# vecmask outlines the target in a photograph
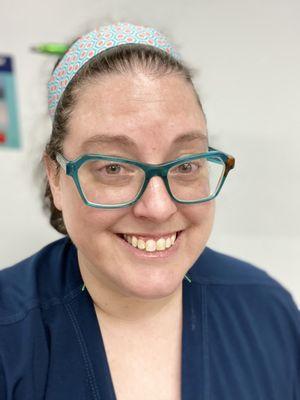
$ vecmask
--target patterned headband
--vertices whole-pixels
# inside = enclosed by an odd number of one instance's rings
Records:
[[[66,87],[82,66],[95,56],[100,53],[110,48],[125,44],[143,44],[152,46],[160,49],[166,52],[175,58],[179,59],[179,55],[173,45],[168,42],[167,38],[153,28],[138,26],[127,23],[119,23],[99,28],[83,36],[76,41],[65,54],[54,71],[48,83],[48,105],[50,117],[53,120],[58,103]]]

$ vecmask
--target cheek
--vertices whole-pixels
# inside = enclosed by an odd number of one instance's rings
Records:
[[[189,220],[190,224],[190,228],[188,231],[189,247],[192,252],[196,250],[201,252],[204,248],[208,240],[212,230],[214,220],[215,210],[215,204],[214,200],[209,202],[191,206],[187,209],[185,213],[185,217]]]
[[[211,229],[214,220],[215,210],[215,201],[213,200],[208,202],[207,202],[189,206],[186,206],[186,209],[184,210],[184,214],[186,218],[190,221],[191,225],[195,227],[196,228],[198,227],[204,229],[204,228]]]
[[[104,233],[112,227],[121,217],[124,213],[124,210],[105,210],[88,206],[83,201],[80,196],[74,183],[69,180],[62,183],[62,211],[65,224],[67,231],[74,243],[90,240],[91,236],[98,235]]]

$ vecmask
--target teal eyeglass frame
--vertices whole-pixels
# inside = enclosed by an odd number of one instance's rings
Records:
[[[108,209],[124,208],[134,205],[142,196],[146,189],[151,178],[157,176],[161,177],[163,180],[168,193],[173,200],[182,204],[196,204],[206,202],[212,200],[217,196],[221,189],[230,170],[234,168],[235,162],[234,157],[210,147],[209,146],[209,151],[204,153],[200,153],[189,155],[161,164],[150,164],[124,158],[109,156],[98,154],[89,154],[83,155],[74,160],[69,160],[59,153],[56,154],[56,159],[58,163],[68,176],[72,177],[73,180],[84,203],[89,206],[97,208]],[[89,201],[85,196],[80,184],[78,173],[80,166],[89,160],[104,160],[116,162],[124,162],[141,168],[145,174],[145,180],[140,190],[132,201],[125,203],[121,203],[112,205],[102,204],[97,204]],[[187,201],[178,199],[173,195],[168,182],[168,171],[173,167],[180,164],[192,161],[199,158],[205,158],[217,163],[224,163],[225,168],[224,173],[218,184],[217,188],[213,194],[208,197],[199,200]]]

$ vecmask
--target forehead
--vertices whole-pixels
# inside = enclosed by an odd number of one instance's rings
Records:
[[[191,146],[191,142],[206,144],[206,128],[205,119],[192,86],[181,76],[175,74],[159,77],[155,77],[140,73],[107,75],[81,88],[69,124],[69,131],[65,143],[65,150],[78,154],[86,152],[98,152],[105,151],[109,147],[125,149],[143,154],[153,151],[165,154],[173,146],[179,147],[187,143]]]

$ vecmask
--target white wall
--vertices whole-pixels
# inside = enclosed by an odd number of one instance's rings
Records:
[[[215,229],[209,244],[215,248],[250,261],[262,267],[279,280],[291,291],[296,300],[300,305],[300,138],[300,45],[300,0],[204,0],[166,0],[158,2],[123,0],[54,0],[50,2],[34,1],[1,0],[0,27],[0,53],[10,53],[16,58],[17,82],[23,145],[22,150],[0,150],[0,264],[4,267],[30,254],[58,236],[49,226],[41,208],[37,180],[33,170],[39,159],[50,130],[50,124],[46,114],[46,82],[54,61],[50,58],[30,53],[30,46],[39,42],[68,40],[103,21],[126,20],[152,25],[165,31],[177,43],[185,59],[199,71],[197,81],[208,120],[212,145],[236,156],[236,167],[219,198]]]

